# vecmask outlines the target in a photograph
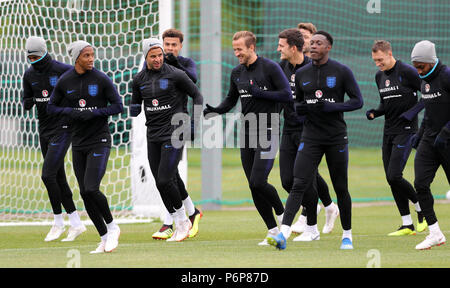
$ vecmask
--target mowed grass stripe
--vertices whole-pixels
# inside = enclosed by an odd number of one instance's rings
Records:
[[[415,236],[399,237],[388,237],[387,234],[400,227],[401,221],[394,205],[358,207],[353,208],[353,232],[355,249],[351,251],[339,251],[341,232],[340,220],[337,220],[334,232],[328,235],[322,234],[319,241],[303,243],[288,241],[287,250],[279,251],[271,247],[261,247],[256,244],[266,236],[266,228],[256,211],[206,211],[200,223],[200,231],[198,237],[179,243],[151,240],[151,234],[160,228],[161,223],[138,224],[121,225],[122,232],[119,247],[112,253],[90,256],[89,251],[95,249],[99,238],[93,226],[88,226],[88,232],[74,242],[53,242],[47,243],[42,240],[50,227],[0,227],[0,267],[65,267],[70,259],[67,254],[69,250],[76,249],[80,251],[81,267],[158,267],[163,268],[184,267],[189,268],[232,267],[366,267],[369,260],[368,251],[378,250],[381,258],[381,267],[449,267],[450,248],[448,244],[425,251],[417,251],[413,248],[426,237],[428,231]],[[450,238],[450,208],[448,204],[438,203],[435,208],[440,221],[440,225],[446,236]],[[322,211],[318,218],[319,229],[323,228],[324,214]]]

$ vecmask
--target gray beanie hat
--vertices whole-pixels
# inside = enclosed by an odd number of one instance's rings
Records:
[[[435,48],[435,44],[427,40],[423,40],[415,44],[411,54],[411,61],[413,62],[432,63],[436,63],[437,59]]]
[[[69,55],[72,57],[73,63],[75,63],[80,54],[83,49],[89,46],[93,46],[91,44],[85,41],[80,40],[70,44],[68,50]]]
[[[164,50],[162,41],[156,38],[152,38],[148,39],[144,39],[143,42],[143,54],[146,59],[148,52],[151,50],[149,49],[157,48],[157,47],[161,48],[163,53],[164,53]]]
[[[27,55],[27,57],[32,55],[41,57],[41,58],[47,53],[47,49],[45,40],[42,37],[32,36],[27,39],[25,46]]]

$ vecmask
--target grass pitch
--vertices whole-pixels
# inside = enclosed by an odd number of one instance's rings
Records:
[[[261,247],[257,245],[266,235],[266,227],[252,204],[248,202],[251,198],[247,183],[241,166],[238,149],[225,149],[223,153],[222,174],[223,200],[239,204],[224,206],[222,211],[204,211],[204,216],[200,223],[200,231],[197,237],[178,243],[153,240],[150,235],[161,227],[161,222],[142,224],[120,224],[122,230],[119,247],[113,253],[92,255],[88,252],[95,249],[100,238],[93,226],[88,226],[88,231],[73,242],[44,242],[45,235],[49,230],[50,226],[32,226],[0,227],[0,268],[19,267],[53,267],[57,268],[72,267],[92,268],[96,267],[195,268],[256,268],[353,267],[357,268],[372,267],[450,267],[450,243],[425,251],[417,251],[413,248],[426,237],[428,231],[412,236],[390,237],[386,235],[401,226],[401,219],[393,201],[373,202],[375,200],[389,200],[392,196],[385,179],[381,161],[381,153],[379,149],[350,149],[349,180],[349,189],[354,201],[352,230],[355,250],[342,252],[339,248],[342,230],[338,218],[333,233],[326,235],[322,234],[319,241],[298,243],[291,241],[294,235],[288,240],[287,250],[279,251],[272,247]],[[201,197],[201,181],[200,150],[192,149],[188,152],[189,165],[188,188],[192,199],[199,201]],[[439,200],[435,206],[441,229],[450,240],[450,202]],[[432,185],[433,194],[440,200],[449,188],[444,172],[440,168]],[[280,183],[278,161],[276,160],[269,180],[277,189],[281,198],[285,200],[287,196]],[[321,161],[320,172],[329,184],[331,196],[335,199],[334,191],[330,183],[325,161]],[[413,182],[413,152],[404,172],[405,178]],[[323,210],[318,216],[318,227],[322,229],[325,219]],[[411,205],[412,216],[415,221],[417,217]]]
[[[111,253],[92,255],[88,252],[95,249],[99,238],[93,226],[88,226],[88,231],[73,242],[43,242],[43,240],[50,227],[0,227],[0,267],[53,267],[57,268],[74,267],[74,260],[81,268],[100,267],[192,268],[256,268],[351,267],[357,268],[374,267],[450,267],[450,243],[424,251],[417,251],[413,248],[426,237],[428,231],[420,233],[414,236],[388,237],[388,233],[396,229],[401,223],[395,207],[389,204],[372,206],[358,205],[353,210],[353,225],[354,251],[343,251],[339,249],[341,234],[340,223],[338,219],[332,234],[322,235],[320,241],[308,242],[292,242],[293,235],[288,241],[287,250],[280,251],[271,246],[263,247],[257,245],[265,236],[266,230],[257,212],[253,210],[206,211],[200,223],[200,231],[197,237],[178,243],[153,240],[150,235],[159,228],[162,223],[138,224],[124,224],[120,226],[122,230],[119,247]],[[447,238],[450,238],[450,203],[440,203],[435,206],[440,221],[440,226]],[[319,228],[323,228],[324,216],[323,210],[319,215]]]

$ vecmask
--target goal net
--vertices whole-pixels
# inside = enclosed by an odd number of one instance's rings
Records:
[[[113,143],[106,173],[102,181],[101,190],[107,197],[115,218],[123,221],[147,221],[152,217],[160,217],[164,209],[149,168],[146,154],[145,127],[143,118],[131,119],[128,115],[128,106],[131,95],[131,81],[142,65],[141,43],[144,38],[157,37],[164,28],[159,20],[163,12],[166,25],[171,13],[171,7],[161,3],[171,1],[145,0],[72,0],[64,1],[42,0],[0,0],[0,78],[1,82],[0,133],[0,224],[38,223],[45,224],[53,220],[52,212],[46,189],[40,178],[43,160],[39,144],[37,112],[34,107],[31,111],[25,111],[21,105],[22,91],[22,77],[25,70],[29,67],[24,50],[26,39],[30,36],[41,36],[46,40],[48,51],[52,58],[65,63],[72,64],[66,49],[70,43],[77,40],[85,40],[95,47],[96,56],[95,67],[104,72],[112,79],[122,97],[125,108],[123,114],[110,117],[109,122]],[[86,215],[76,179],[73,172],[71,157],[71,149],[68,150],[65,163],[66,173],[78,211]],[[186,177],[186,171],[182,168],[181,175]],[[186,167],[185,160],[181,167]]]

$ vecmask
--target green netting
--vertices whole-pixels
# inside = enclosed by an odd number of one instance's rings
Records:
[[[296,27],[299,22],[312,22],[318,29],[328,31],[336,40],[330,56],[335,59],[349,66],[353,71],[362,91],[365,102],[363,109],[345,115],[348,125],[350,144],[354,146],[380,146],[384,119],[377,119],[370,122],[366,120],[365,111],[376,106],[380,100],[374,81],[374,77],[377,70],[371,58],[371,47],[375,39],[385,39],[391,42],[395,57],[410,64],[410,53],[415,43],[426,38],[436,43],[438,57],[446,64],[450,59],[450,23],[448,16],[450,12],[450,0],[435,0],[431,1],[413,0],[405,1],[399,0],[379,1],[380,13],[368,13],[366,0],[318,0],[314,1],[292,0],[271,1],[267,0],[222,0],[222,40],[223,96],[227,93],[230,70],[238,63],[233,54],[231,47],[231,39],[234,32],[241,30],[250,30],[256,34],[258,54],[278,61],[279,56],[276,51],[279,32],[284,29]],[[195,61],[208,61],[199,58],[200,40],[200,0],[191,0],[190,4],[188,36],[190,49],[189,54]],[[179,17],[175,25],[180,26]]]
[[[127,107],[131,96],[131,79],[137,72],[142,55],[141,50],[142,39],[158,36],[159,31],[158,0],[70,0],[66,1],[46,0],[0,0],[0,165],[0,220],[12,221],[32,219],[27,215],[33,214],[33,219],[47,220],[51,211],[46,190],[40,178],[42,161],[42,157],[39,145],[38,124],[36,109],[25,112],[21,104],[22,78],[25,71],[30,65],[25,56],[25,47],[26,39],[31,36],[41,36],[46,40],[49,53],[53,58],[62,62],[72,64],[66,49],[70,43],[77,40],[89,41],[95,47],[96,55],[95,67],[104,72],[110,77],[118,89]],[[130,149],[131,119],[128,115],[128,108],[122,114],[111,117],[109,122],[113,143],[108,165],[108,171],[103,179],[102,188],[109,199],[112,211],[119,217],[128,217],[133,199],[131,194],[130,163],[131,153]],[[77,183],[72,169],[71,152],[66,155],[66,172],[69,184],[73,189],[75,205],[83,207]]]
[[[108,75],[117,86],[120,94],[124,99],[124,103],[129,103],[131,95],[130,83],[133,75],[137,73],[137,67],[142,56],[140,43],[143,39],[157,36],[159,31],[157,15],[158,9],[158,1],[133,0],[120,1],[116,0],[82,1],[68,1],[46,0],[36,0],[30,1],[17,0],[13,1],[4,1],[0,10],[0,33],[1,37],[0,48],[1,92],[2,105],[0,109],[1,115],[11,117],[21,116],[25,119],[31,119],[35,118],[33,113],[24,113],[20,104],[22,85],[22,75],[29,66],[23,53],[26,39],[30,36],[40,36],[46,39],[50,54],[57,60],[67,63],[72,63],[67,53],[67,46],[72,42],[78,40],[84,40],[94,45],[96,49],[96,58],[95,67]],[[122,132],[121,136],[114,135],[113,140],[116,145],[127,145],[129,141],[129,133],[131,122],[125,109],[123,115],[111,117],[114,122],[111,126],[111,132]],[[21,125],[23,130],[37,133],[37,121],[22,121]],[[37,147],[39,143],[37,135],[30,136],[24,133],[22,141]]]
[[[48,202],[39,175],[42,160],[38,150],[37,122],[35,113],[24,113],[20,104],[21,80],[23,73],[28,66],[23,50],[26,39],[31,35],[40,35],[48,40],[50,51],[57,60],[70,64],[70,59],[66,54],[66,45],[75,40],[80,39],[92,42],[96,49],[97,56],[96,67],[109,75],[117,86],[127,106],[131,94],[130,79],[136,72],[141,55],[140,46],[142,39],[158,35],[158,1],[140,0],[81,0],[75,1],[45,0],[0,0],[0,116],[4,121],[1,128],[7,130],[1,140],[7,147],[2,147],[0,165],[2,169],[0,207],[6,207],[15,211],[48,211]],[[318,0],[314,1],[292,0],[223,0],[221,24],[222,34],[222,97],[228,92],[229,75],[233,67],[238,64],[231,47],[231,37],[238,30],[249,30],[254,32],[258,39],[258,54],[278,61],[279,56],[276,50],[279,32],[284,29],[294,27],[300,22],[313,22],[318,29],[330,32],[336,41],[330,56],[349,66],[353,71],[361,88],[365,102],[364,109],[346,114],[349,131],[350,145],[355,146],[379,146],[381,141],[383,118],[368,122],[365,117],[365,111],[378,105],[379,97],[373,78],[377,70],[372,61],[370,50],[374,39],[387,39],[393,44],[394,56],[408,63],[411,50],[415,42],[426,39],[436,42],[437,52],[443,63],[450,61],[449,29],[450,1],[444,0],[380,1],[380,13],[369,13],[366,8],[367,0]],[[126,109],[122,115],[113,117],[111,126],[117,155],[111,156],[111,172],[105,181],[109,184],[106,192],[119,191],[113,202],[117,210],[126,210],[130,207],[129,182],[129,133],[131,126]],[[198,63],[209,63],[212,59],[200,59],[200,5],[202,0],[185,0],[190,4],[186,37],[189,43],[189,51],[182,51]],[[175,0],[175,26],[180,29],[180,0]],[[224,205],[234,205],[250,201],[246,200],[224,201]],[[79,4],[77,13],[73,13],[68,7],[69,3]],[[20,142],[10,137],[20,130]],[[73,174],[69,179],[72,185],[76,184]],[[197,203],[204,203],[215,201],[206,199]]]

